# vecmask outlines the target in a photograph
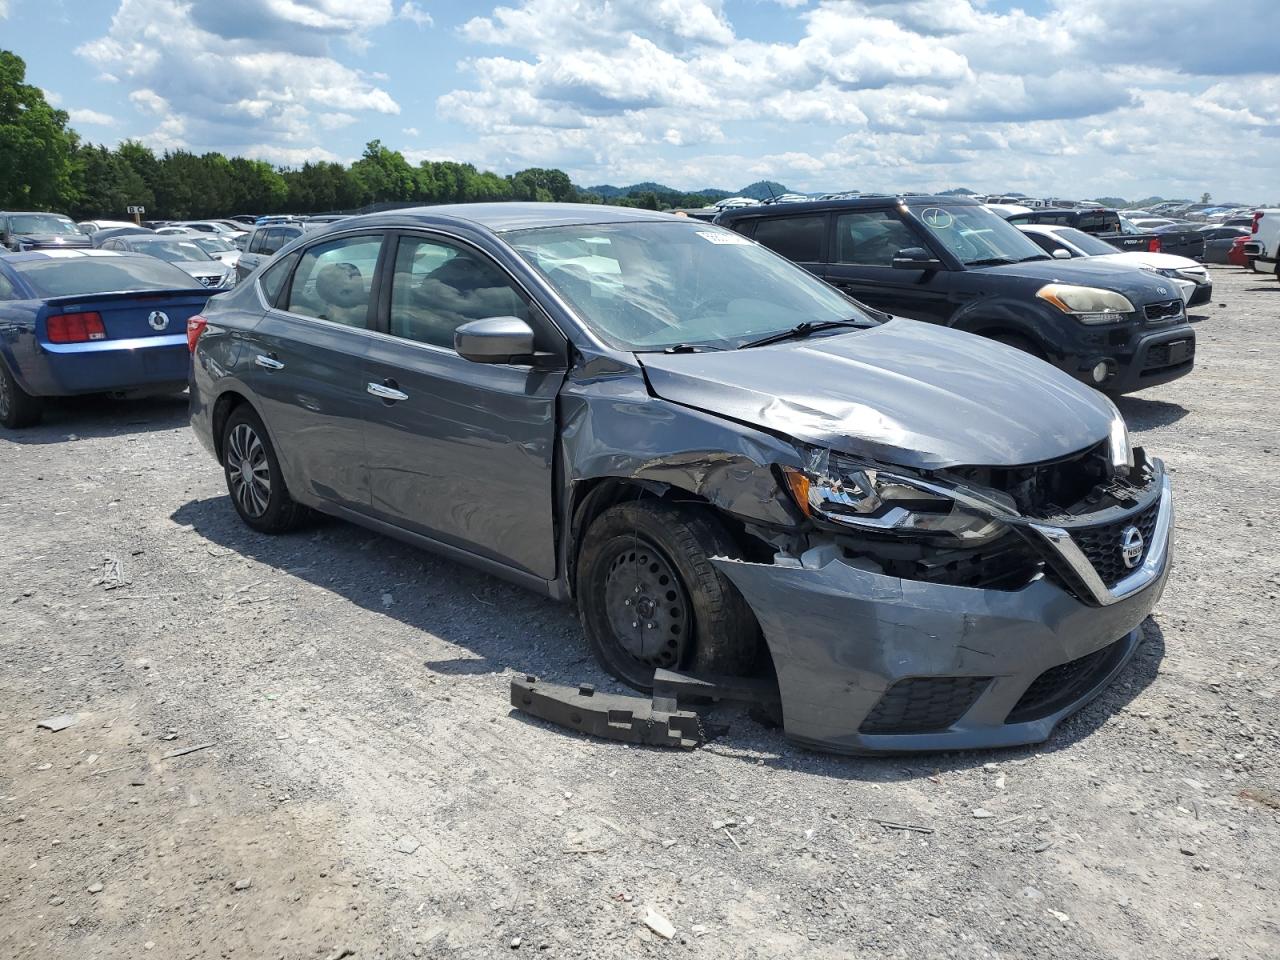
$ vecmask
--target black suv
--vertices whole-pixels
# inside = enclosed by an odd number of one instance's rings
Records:
[[[956,197],[881,196],[744,208],[721,212],[717,222],[751,238],[801,265],[858,300],[887,313],[938,323],[996,339],[1041,357],[1084,382],[1112,394],[1128,393],[1184,376],[1194,365],[1195,335],[1188,322],[1178,290],[1170,281],[1144,270],[1088,258],[1069,260],[1053,259],[1016,228],[978,202]]]

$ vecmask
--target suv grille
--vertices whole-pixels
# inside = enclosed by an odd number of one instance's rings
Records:
[[[216,278],[209,276],[201,276],[197,278],[201,284],[207,287],[214,285]]]
[[[901,734],[924,733],[946,729],[966,713],[990,682],[991,677],[919,677],[899,680],[888,689],[860,726],[860,732],[866,734]]]
[[[1157,499],[1148,507],[1139,513],[1105,525],[1070,530],[1072,538],[1090,562],[1100,578],[1108,588],[1113,587],[1145,560],[1150,548],[1161,502]],[[1142,535],[1143,543],[1142,553],[1133,567],[1126,566],[1122,554],[1121,542],[1124,530],[1131,525],[1135,526]]]
[[[1183,313],[1183,303],[1182,299],[1177,299],[1158,303],[1148,304],[1144,308],[1146,318],[1148,322],[1156,323],[1163,322],[1181,317]]]
[[[1098,679],[1112,668],[1115,656],[1121,651],[1125,642],[1123,638],[1085,656],[1048,669],[1032,683],[1007,716],[1004,723],[1011,724],[1037,720],[1054,713],[1076,700],[1097,683]]]

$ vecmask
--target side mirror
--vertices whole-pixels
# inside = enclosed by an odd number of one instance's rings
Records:
[[[532,363],[535,353],[534,332],[526,321],[510,316],[481,319],[467,322],[456,328],[454,334],[454,348],[459,355],[472,362],[495,364],[520,363]]]
[[[1073,255],[1070,251],[1059,247],[1052,252],[1052,257],[1055,259],[1065,260],[1066,259],[1072,259]]]
[[[934,257],[927,249],[919,247],[913,247],[900,250],[894,255],[892,262],[893,268],[900,269],[931,271],[936,271],[944,269],[942,262]]]

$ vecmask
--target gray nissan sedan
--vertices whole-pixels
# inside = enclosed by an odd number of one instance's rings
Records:
[[[954,749],[1038,742],[1112,680],[1132,656],[1169,573],[1173,508],[1164,465],[1131,446],[1124,420],[1108,399],[1039,359],[980,337],[871,311],[748,238],[705,223],[645,211],[583,205],[509,203],[429,207],[353,218],[299,238],[190,322],[192,426],[223,467],[234,508],[253,530],[282,534],[315,510],[365,525],[578,605],[588,643],[607,671],[639,690],[652,686],[654,669],[776,677],[787,736],[809,747],[846,752]]]

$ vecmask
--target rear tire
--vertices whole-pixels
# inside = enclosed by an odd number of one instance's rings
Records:
[[[650,500],[621,503],[604,512],[590,525],[579,552],[576,585],[580,613],[589,646],[603,668],[626,684],[642,691],[651,691],[655,668],[735,675],[749,674],[756,666],[761,647],[759,627],[750,608],[734,586],[712,565],[711,556],[738,558],[743,554],[721,522],[707,509]]]
[[[41,420],[44,408],[43,400],[26,393],[16,381],[4,362],[0,361],[0,424],[10,429],[20,429],[34,425]]]
[[[245,524],[261,533],[280,534],[295,529],[306,519],[309,510],[294,501],[288,492],[276,454],[261,419],[247,404],[242,404],[231,413],[224,426],[221,446],[225,478],[233,505]]]

